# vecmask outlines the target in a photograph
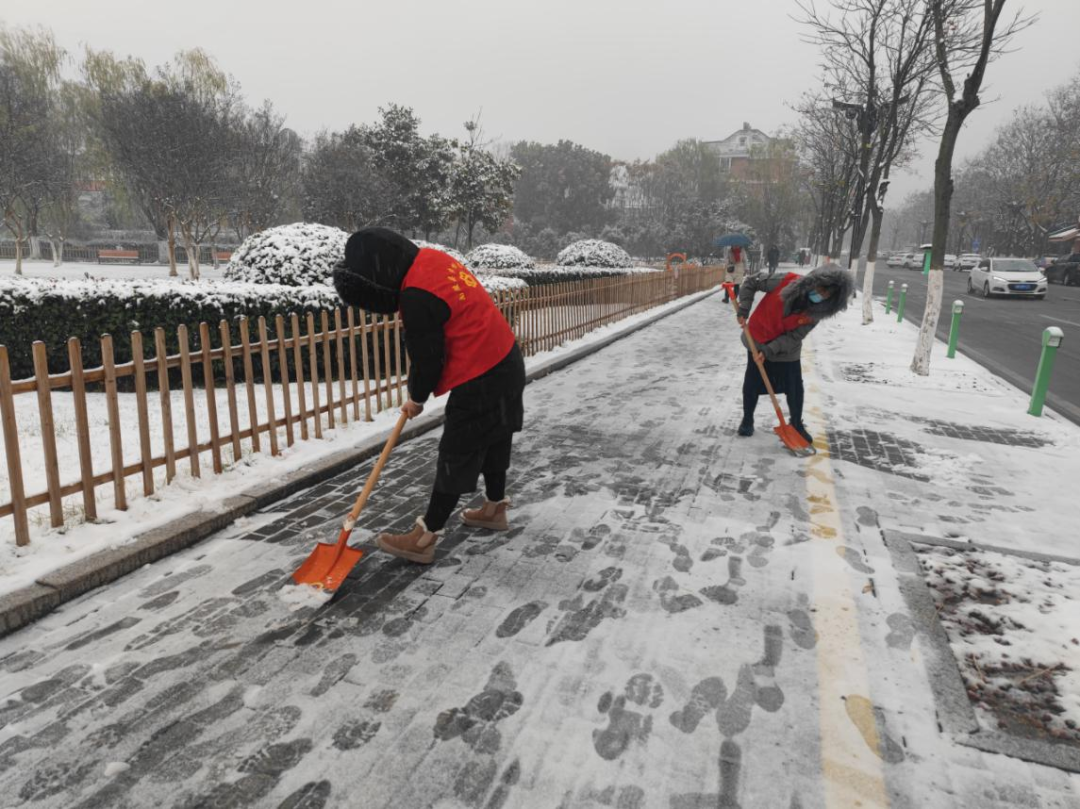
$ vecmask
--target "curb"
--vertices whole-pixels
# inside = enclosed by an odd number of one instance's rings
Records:
[[[139,534],[124,546],[97,552],[41,577],[34,583],[0,597],[0,638],[37,620],[61,605],[155,561],[191,546],[228,526],[236,520],[312,486],[332,478],[380,454],[390,429],[351,448],[339,451],[273,480],[255,485],[213,507],[192,512],[168,524]],[[525,380],[530,383],[575,363],[628,336],[716,294],[719,290],[713,289],[690,296],[685,300],[620,331],[546,361],[527,371]],[[399,444],[441,427],[445,418],[441,412],[412,421],[402,432]]]
[[[979,725],[947,635],[939,620],[936,608],[912,545],[940,546],[968,550],[994,551],[989,547],[884,529],[882,533],[896,570],[902,595],[908,607],[920,637],[924,639],[925,663],[941,731],[952,736],[958,744],[1072,772],[1080,772],[1080,752],[1074,746],[1024,738],[996,730],[989,730]],[[1008,552],[1015,555],[1038,560],[1051,560],[1077,564],[1076,560],[1039,554]]]

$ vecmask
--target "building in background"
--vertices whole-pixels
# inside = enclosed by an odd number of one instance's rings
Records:
[[[765,152],[772,139],[762,131],[754,128],[748,123],[744,123],[741,129],[736,131],[724,139],[715,141],[705,141],[705,145],[713,149],[716,153],[723,169],[729,172],[734,179],[747,180],[751,163],[755,158],[755,154],[760,154]]]

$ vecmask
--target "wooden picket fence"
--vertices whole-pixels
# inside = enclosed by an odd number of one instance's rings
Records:
[[[0,503],[0,518],[12,517],[18,546],[30,543],[29,510],[47,504],[51,527],[65,525],[64,498],[80,498],[82,508],[69,509],[68,520],[97,520],[99,488],[111,486],[113,505],[122,511],[128,508],[127,478],[139,475],[144,497],[155,493],[155,471],[164,466],[164,483],[172,482],[185,462],[190,476],[200,478],[207,469],[218,475],[247,452],[278,454],[281,449],[353,421],[370,420],[374,414],[400,405],[407,397],[408,357],[402,346],[401,320],[345,308],[275,318],[272,324],[260,316],[254,325],[243,317],[239,322],[240,343],[235,345],[228,322],[199,323],[196,346],[186,326],[177,328],[179,352],[168,355],[165,330],[157,327],[149,340],[139,331],[131,332],[132,362],[115,364],[113,336],[101,336],[102,367],[84,369],[79,338],[68,340],[69,370],[50,374],[45,343],[33,343],[34,377],[11,380],[7,348],[0,345],[0,414],[11,500]],[[511,326],[526,357],[547,351],[601,327],[678,298],[714,287],[722,278],[718,267],[567,282],[494,293],[493,298]],[[16,396],[36,395],[46,489],[28,495],[24,486]],[[71,480],[62,480],[57,439],[71,436],[55,428],[53,398],[56,392],[71,393],[79,473]],[[87,392],[96,389],[104,392],[108,430],[91,430]],[[181,379],[184,429],[177,431],[170,377]],[[136,425],[122,423],[120,396],[135,396]],[[92,449],[95,443],[108,441],[108,469],[95,468]],[[125,464],[124,443],[138,434],[138,461]],[[152,388],[156,381],[159,437],[151,431]],[[196,400],[205,399],[206,429],[199,433]],[[134,394],[120,394],[117,382],[132,376]],[[227,404],[219,413],[218,384],[224,387]],[[147,342],[153,342],[153,356],[146,357]],[[241,398],[246,408],[246,420],[241,418]]]

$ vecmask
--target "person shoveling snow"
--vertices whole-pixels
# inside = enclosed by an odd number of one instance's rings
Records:
[[[785,393],[791,425],[809,445],[813,441],[802,420],[804,393],[801,362],[802,342],[818,323],[846,309],[853,285],[851,275],[836,264],[830,263],[802,276],[792,273],[781,276],[760,273],[745,279],[739,293],[738,319],[740,326],[746,325],[759,351],[755,356],[744,334],[742,339],[749,353],[743,386],[743,418],[738,430],[738,436],[748,437],[754,434],[754,414],[759,396],[768,393],[761,372],[757,366],[760,361],[776,394]],[[750,312],[757,292],[764,292],[765,296],[751,316]]]
[[[385,228],[365,228],[351,235],[345,247],[345,259],[334,271],[334,285],[344,303],[384,315],[400,311],[411,368],[408,383],[409,398],[402,411],[410,419],[420,415],[427,397],[451,392],[445,410],[445,429],[439,447],[435,482],[427,510],[408,534],[379,534],[377,545],[387,553],[426,565],[434,561],[435,546],[461,495],[475,491],[480,473],[484,476],[486,498],[482,508],[462,512],[465,525],[508,531],[506,482],[511,456],[512,435],[523,426],[524,360],[508,323],[477,279],[453,257],[432,248],[421,249],[401,235]]]

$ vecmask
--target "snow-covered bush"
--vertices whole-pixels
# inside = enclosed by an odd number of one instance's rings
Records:
[[[523,268],[499,270],[500,275],[524,280],[530,286],[598,278],[659,272],[654,268],[643,266],[612,268],[581,266],[567,266],[548,264],[538,264],[531,268]],[[479,275],[482,280],[491,276]]]
[[[632,266],[632,260],[628,253],[620,247],[612,243],[594,239],[584,239],[570,244],[558,254],[556,264],[563,266],[612,268],[626,268]]]
[[[519,289],[524,289],[528,287],[528,283],[524,280],[520,278],[497,275],[492,275],[483,274],[476,276],[481,284],[489,293],[508,290]]]
[[[308,311],[331,310],[342,305],[333,287],[321,282],[303,286],[230,282],[133,279],[117,280],[97,279],[76,280],[0,277],[0,344],[8,347],[13,377],[20,378],[34,375],[31,348],[36,339],[46,343],[50,368],[55,374],[68,369],[67,339],[78,336],[82,344],[85,367],[101,365],[100,335],[113,334],[117,363],[131,360],[130,332],[137,329],[149,338],[157,327],[164,328],[169,352],[178,352],[177,327],[182,324],[190,329],[192,350],[198,351],[198,327],[201,322],[211,323],[215,346],[219,344],[217,324],[223,319],[232,323],[237,341],[236,320],[243,315],[253,321],[265,316],[273,332],[275,315],[303,314]],[[488,291],[525,287],[525,281],[484,275],[479,280]]]
[[[513,245],[489,243],[478,247],[469,253],[466,259],[470,268],[479,273],[490,271],[526,269],[531,269],[535,267],[535,262],[528,255]]]
[[[343,259],[345,245],[349,234],[337,228],[311,223],[295,223],[265,230],[248,237],[233,254],[223,274],[228,281],[296,286],[330,282],[334,264]]]
[[[432,243],[417,239],[412,239],[413,243],[418,247],[422,249],[426,248],[440,251],[449,255],[464,266],[471,269],[465,256],[455,249],[436,243]]]

